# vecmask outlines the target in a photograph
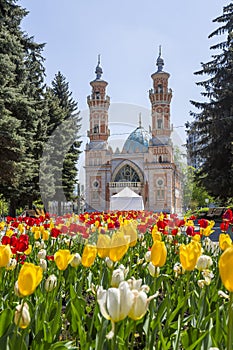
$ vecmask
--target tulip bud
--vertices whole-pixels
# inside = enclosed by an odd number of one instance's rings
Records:
[[[147,267],[148,267],[149,272],[152,277],[158,277],[160,273],[160,268],[158,267],[156,267],[150,262]]]
[[[151,249],[151,261],[155,267],[161,267],[165,264],[167,256],[167,250],[165,245],[163,241],[157,240],[155,240],[153,245]]]
[[[40,261],[40,259],[45,259],[47,253],[45,249],[42,249],[38,252],[37,257]]]
[[[18,283],[18,281],[16,281],[14,287],[14,291],[16,296],[18,297],[22,297],[22,295],[19,290]]]
[[[16,309],[14,317],[14,322],[16,325],[17,326],[23,329],[27,328],[30,323],[30,316],[28,304],[24,302],[23,304],[19,305],[16,306]]]
[[[41,259],[40,258],[39,265],[43,270],[44,272],[47,271],[47,261],[45,259]]]
[[[17,264],[17,260],[13,258],[11,258],[7,266],[6,265],[6,270],[14,270],[16,268]]]
[[[106,263],[108,268],[111,269],[113,266],[113,261],[108,257],[106,257],[105,260]]]
[[[45,284],[45,290],[48,292],[50,292],[56,288],[57,284],[57,277],[53,274],[51,275],[46,279]]]
[[[145,254],[145,258],[146,262],[150,262],[151,260],[151,251],[147,251]]]
[[[118,287],[120,283],[120,282],[124,281],[124,271],[122,269],[118,268],[119,269],[114,270],[112,274],[111,285],[113,287]]]
[[[71,266],[75,268],[81,264],[81,257],[79,253],[75,253],[73,256],[73,258],[70,263]]]

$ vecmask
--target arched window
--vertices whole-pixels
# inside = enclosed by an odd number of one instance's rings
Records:
[[[157,121],[157,125],[158,129],[162,129],[162,119],[158,119]]]
[[[127,164],[121,168],[118,172],[115,178],[115,182],[140,182],[140,179],[138,174],[137,173],[130,165]]]
[[[162,156],[159,156],[159,163],[162,163]]]

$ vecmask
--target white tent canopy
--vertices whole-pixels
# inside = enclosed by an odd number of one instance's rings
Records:
[[[115,210],[144,210],[144,205],[142,196],[139,195],[126,186],[123,190],[116,194],[110,197],[110,210],[114,211]]]

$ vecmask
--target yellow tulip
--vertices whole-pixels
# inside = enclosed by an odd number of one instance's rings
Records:
[[[63,271],[66,270],[66,269],[73,258],[73,256],[70,252],[69,250],[65,250],[59,249],[54,255],[54,260],[58,268],[58,269]]]
[[[20,295],[25,296],[27,296],[33,294],[35,290],[40,283],[42,279],[43,269],[39,266],[37,266],[31,263],[26,262],[22,267],[19,273],[18,280],[18,287]]]
[[[111,246],[109,250],[109,258],[114,262],[121,260],[128,250],[129,246],[129,237],[125,236],[123,232],[119,231],[115,232],[114,232],[111,239]]]
[[[9,264],[12,254],[11,249],[9,245],[0,245],[0,267],[5,267]]]
[[[182,266],[185,270],[190,271],[194,270],[195,267],[198,259],[201,254],[201,244],[195,241],[191,241],[188,245],[182,244],[180,247],[180,261]]]
[[[165,264],[167,256],[167,250],[164,242],[163,241],[155,240],[151,249],[151,260],[152,264],[156,267],[161,267]]]
[[[228,235],[230,234],[221,233],[219,236],[219,246],[221,250],[225,250],[225,249],[230,247],[232,245],[232,241],[230,236]]]
[[[130,243],[129,244],[130,247],[134,247],[136,245],[137,241],[137,231],[136,226],[133,222],[129,222],[129,221],[125,223],[122,228],[123,228],[123,231],[126,236],[129,236]]]
[[[233,246],[231,246],[224,251],[219,260],[219,269],[220,275],[222,282],[225,287],[229,292],[233,292],[233,268],[232,270],[233,262]]]
[[[24,254],[29,255],[30,255],[30,254],[32,250],[32,245],[28,245],[28,249],[24,251]]]
[[[40,239],[41,235],[41,233],[39,229],[40,228],[36,228],[34,232],[34,239],[36,240]]]
[[[14,233],[14,231],[10,229],[8,229],[7,228],[6,233],[5,235],[9,237],[11,237]]]
[[[104,258],[109,256],[109,250],[111,243],[111,239],[108,235],[104,234],[99,234],[97,242],[97,249],[98,255],[100,258]]]
[[[201,238],[202,237],[198,234],[196,234],[192,237],[192,241],[200,242]]]
[[[153,241],[154,243],[157,239],[157,241],[162,241],[162,237],[160,232],[155,230],[153,227],[152,234]]]
[[[89,267],[94,263],[97,253],[97,247],[95,245],[87,244],[84,248],[81,260],[82,265],[85,267]]]
[[[42,238],[45,242],[46,241],[49,239],[49,231],[47,230],[43,230],[42,234]]]

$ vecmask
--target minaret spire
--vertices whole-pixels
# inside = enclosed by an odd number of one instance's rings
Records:
[[[164,61],[161,56],[161,45],[159,45],[159,54],[156,65],[158,66],[158,71],[156,72],[162,72],[164,64]]]
[[[101,78],[101,77],[103,73],[103,71],[100,65],[100,54],[98,54],[98,61],[97,66],[95,72],[96,76],[96,80],[102,79]]]
[[[141,118],[141,111],[139,114],[139,127],[140,129],[142,125]]]

